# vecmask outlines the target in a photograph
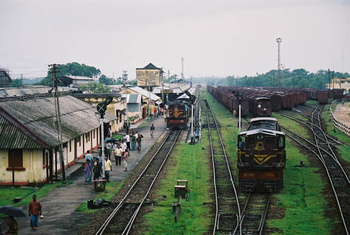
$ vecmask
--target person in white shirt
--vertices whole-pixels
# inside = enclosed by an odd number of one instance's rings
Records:
[[[123,139],[121,146],[123,152],[126,152],[124,151],[128,148],[126,143]]]
[[[130,136],[127,132],[126,136],[125,141],[126,139],[126,144],[128,149],[130,149]]]

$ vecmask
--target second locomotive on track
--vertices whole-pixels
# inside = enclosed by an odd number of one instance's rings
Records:
[[[286,164],[285,135],[280,129],[277,119],[269,117],[253,118],[248,128],[246,131],[239,133],[237,147],[237,165],[239,172],[239,186],[245,191],[263,191],[272,192],[281,190],[283,187],[283,175]]]
[[[181,95],[174,100],[169,103],[167,117],[166,116],[167,127],[170,129],[186,129],[188,125],[188,121],[190,120],[191,116],[191,106],[193,106],[194,110],[194,112],[196,112],[198,106],[199,94],[199,88],[197,87],[192,87],[186,91]],[[195,114],[193,115],[196,116]]]

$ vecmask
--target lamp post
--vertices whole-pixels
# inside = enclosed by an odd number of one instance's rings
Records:
[[[279,83],[279,87],[281,87],[281,65],[280,50],[280,45],[282,41],[282,39],[281,38],[277,38],[276,41],[278,44],[278,75]]]
[[[235,91],[232,91],[232,92],[236,97],[238,101],[239,105],[239,134],[241,131],[241,105],[243,98],[243,94],[240,94]]]

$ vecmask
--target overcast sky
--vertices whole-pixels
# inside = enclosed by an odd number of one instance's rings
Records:
[[[341,72],[350,72],[350,0],[93,0],[0,0],[0,67],[8,69],[12,78],[19,78],[21,73],[26,79],[46,75],[49,63],[63,64],[76,62],[99,68],[101,72],[109,77],[120,77],[123,70],[127,70],[130,79],[136,78],[136,68],[141,68],[151,63],[181,77],[181,58],[184,58],[184,72],[185,78],[205,76],[214,76],[225,77],[231,75],[240,76],[262,74],[278,67],[278,45],[275,38],[282,37],[281,50],[281,62],[285,68],[294,69],[303,68],[311,72],[316,72],[321,69],[329,69]]]

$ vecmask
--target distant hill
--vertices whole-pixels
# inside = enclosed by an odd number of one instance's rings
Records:
[[[22,83],[24,85],[31,85],[39,82],[45,78],[26,79],[24,77]]]

